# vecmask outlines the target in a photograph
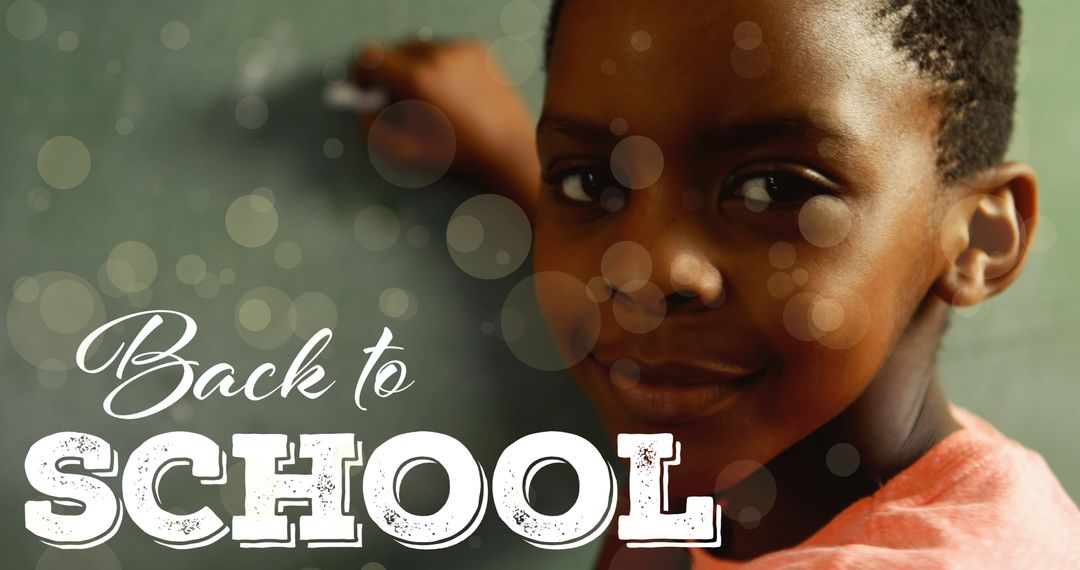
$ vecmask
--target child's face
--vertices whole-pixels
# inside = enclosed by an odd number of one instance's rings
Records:
[[[748,458],[764,464],[849,406],[880,370],[919,304],[946,265],[939,238],[946,191],[938,181],[936,128],[939,118],[928,89],[892,47],[889,32],[877,26],[869,2],[824,0],[797,3],[779,0],[661,2],[621,0],[569,1],[561,17],[537,142],[546,181],[536,217],[536,271],[561,271],[596,287],[602,274],[620,290],[602,304],[598,341],[573,370],[612,432],[673,432],[683,443],[683,470],[696,486],[708,485],[729,462]],[[590,304],[556,287],[540,287],[541,305],[565,353],[590,336]],[[598,195],[616,179],[633,186],[620,210],[618,192]],[[634,367],[619,360],[636,362],[641,380],[634,383]]]

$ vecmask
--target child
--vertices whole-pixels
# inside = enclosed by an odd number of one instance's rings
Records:
[[[672,498],[715,494],[728,518],[720,550],[692,549],[693,564],[700,568],[1033,567],[1080,567],[1080,513],[1040,457],[944,399],[934,361],[951,306],[972,306],[1005,290],[1020,274],[1037,218],[1037,181],[1029,165],[1002,162],[1011,130],[1019,20],[1016,0],[746,0],[730,1],[569,0],[555,2],[548,36],[548,85],[533,152],[532,125],[520,97],[490,72],[483,46],[468,42],[368,49],[359,60],[358,81],[385,85],[394,97],[426,99],[447,114],[457,133],[456,169],[520,201],[535,221],[535,269],[572,275],[589,290],[575,294],[539,283],[538,294],[550,325],[610,434],[670,432],[682,443],[682,462],[669,473]],[[405,125],[375,141],[402,159],[423,166],[424,146]],[[610,536],[599,566],[656,553],[623,550]]]

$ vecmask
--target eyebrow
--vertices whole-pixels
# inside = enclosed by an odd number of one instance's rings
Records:
[[[756,118],[731,124],[705,127],[694,136],[695,147],[706,152],[730,149],[759,147],[778,140],[791,140],[817,142],[826,139],[834,139],[842,145],[858,138],[853,130],[835,120],[826,119],[816,122],[810,120],[808,114]],[[537,140],[554,135],[560,135],[597,145],[612,145],[622,138],[613,134],[608,126],[580,117],[558,114],[544,114],[537,125]]]
[[[621,138],[612,133],[609,125],[599,124],[588,119],[571,115],[543,114],[538,123],[536,133],[538,140],[547,136],[556,135],[562,135],[585,142],[601,145],[613,144]]]

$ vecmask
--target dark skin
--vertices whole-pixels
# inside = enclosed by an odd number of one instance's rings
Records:
[[[754,525],[727,520],[722,557],[743,560],[796,545],[908,466],[958,427],[938,382],[935,357],[950,305],[973,305],[1004,290],[1020,274],[1037,213],[1035,176],[1028,165],[996,164],[961,181],[944,183],[937,163],[940,116],[934,86],[898,53],[864,1],[810,1],[794,10],[784,1],[689,2],[679,8],[642,0],[593,0],[566,4],[551,56],[544,108],[537,131],[539,166],[515,150],[461,162],[466,175],[475,163],[533,215],[536,270],[568,273],[593,290],[539,287],[540,304],[577,377],[611,434],[671,432],[682,445],[682,460],[668,481],[674,510],[687,496],[716,495],[723,504],[759,506],[768,512]],[[394,61],[365,79],[385,82],[398,95],[453,102],[435,89],[414,89],[408,79],[431,68],[424,58]],[[826,454],[838,442],[855,446],[859,465],[853,474],[839,477],[826,467]],[[775,505],[758,504],[753,466],[765,468],[775,481]],[[455,125],[467,125],[481,107],[441,106]],[[582,342],[598,324],[589,315],[601,297],[597,341]],[[605,567],[620,545],[610,538],[598,565]],[[499,90],[473,84],[481,101]],[[640,379],[615,363],[636,362]],[[460,136],[458,148],[484,147]],[[641,246],[611,250],[620,241]]]

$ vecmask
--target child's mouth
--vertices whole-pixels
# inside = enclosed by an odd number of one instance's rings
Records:
[[[692,423],[719,412],[733,404],[748,387],[766,375],[767,369],[716,364],[704,366],[688,365],[673,362],[650,365],[637,365],[625,360],[602,360],[592,353],[589,358],[617,403],[632,416],[645,423],[663,425]]]

